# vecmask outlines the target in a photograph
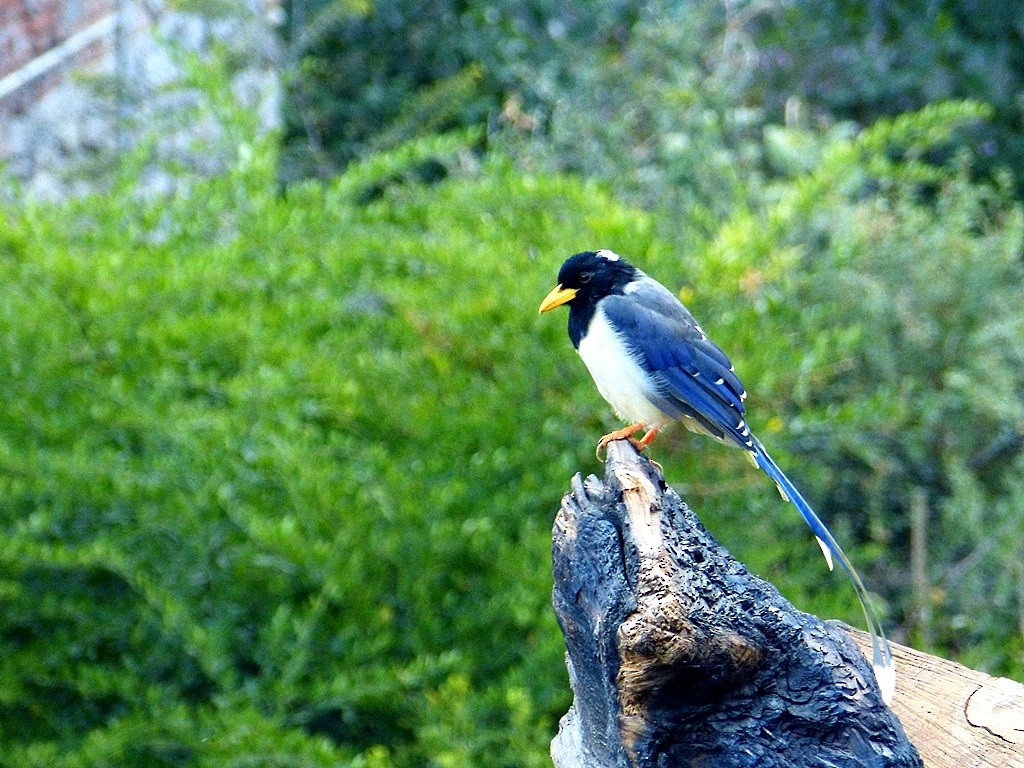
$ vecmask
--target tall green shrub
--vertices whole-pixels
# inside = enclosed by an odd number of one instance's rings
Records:
[[[518,175],[505,163],[490,164],[479,177],[428,188],[394,185],[368,206],[354,201],[423,157],[443,157],[467,142],[440,139],[359,165],[330,185],[304,184],[280,198],[273,193],[274,155],[257,144],[231,175],[193,184],[192,193],[148,204],[132,203],[131,190],[54,207],[29,205],[4,212],[0,249],[0,577],[0,738],[4,765],[543,765],[556,720],[568,703],[561,640],[550,609],[549,530],[559,495],[599,430],[581,371],[566,367],[564,329],[537,319],[536,307],[569,243],[645,244],[650,223],[585,183]]]
[[[754,15],[748,28],[759,50],[758,76],[752,83],[750,97],[764,105],[766,121],[779,123],[787,113],[807,126],[851,119],[864,127],[883,117],[893,117],[948,99],[971,99],[984,102],[994,111],[991,120],[960,140],[978,153],[974,171],[990,177],[1001,169],[1012,172],[1017,197],[1024,188],[1024,141],[1020,132],[1024,86],[1024,10],[1019,3],[1004,0],[982,3],[971,0],[914,0],[898,3],[864,3],[857,0],[827,3],[799,0],[774,5],[769,12]]]
[[[288,5],[289,21],[284,29],[289,55],[283,116],[285,121],[281,175],[286,182],[312,176],[329,177],[357,158],[416,137],[455,128],[497,126],[503,117],[533,127],[562,95],[569,70],[583,61],[598,62],[604,50],[620,48],[641,6],[636,0],[580,4],[543,0],[489,0],[470,4],[448,0],[397,0],[357,3],[346,0],[293,0]]]
[[[918,643],[930,643],[948,653],[972,648],[971,661],[984,668],[1020,671],[1019,537],[1024,408],[1024,319],[1018,309],[1024,282],[1021,260],[1024,220],[1007,181],[1001,186],[973,182],[970,156],[944,167],[927,163],[930,154],[985,113],[975,105],[953,103],[881,123],[852,140],[838,140],[825,148],[817,170],[780,190],[779,202],[762,214],[742,214],[724,228],[712,250],[711,263],[738,249],[762,260],[767,269],[744,260],[740,280],[762,306],[758,319],[740,318],[751,347],[770,372],[761,382],[786,396],[791,450],[801,456],[820,504],[830,518],[884,547],[887,571],[871,580],[883,585]],[[914,494],[923,494],[927,507],[927,594],[914,594],[909,576],[909,511]],[[776,282],[769,265],[781,261],[790,265]],[[929,619],[919,617],[922,599]]]

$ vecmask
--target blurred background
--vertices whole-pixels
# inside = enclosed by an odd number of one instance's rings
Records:
[[[564,257],[582,249],[612,247],[676,290],[731,358],[748,388],[749,423],[831,527],[867,581],[893,640],[1024,681],[1024,218],[1024,5],[970,0],[883,2],[617,0],[601,3],[423,0],[0,0],[0,766],[541,766],[570,693],[550,597],[550,524],[573,473],[600,473],[594,441],[616,424],[566,339],[564,314],[536,315]],[[856,599],[842,574],[830,576],[800,516],[740,454],[677,429],[652,446],[670,481],[723,545],[805,610],[861,625]]]

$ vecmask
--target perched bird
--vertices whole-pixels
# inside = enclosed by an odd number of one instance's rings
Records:
[[[558,284],[542,301],[539,312],[543,313],[565,304],[569,307],[568,330],[570,339],[588,369],[601,395],[629,425],[603,436],[598,443],[598,453],[612,440],[628,439],[641,451],[664,426],[679,420],[688,428],[745,451],[753,464],[773,479],[783,499],[795,504],[816,537],[831,571],[835,559],[849,576],[860,601],[872,639],[874,668],[884,700],[888,702],[896,685],[890,650],[880,623],[870,605],[862,580],[823,522],[751,432],[744,418],[746,393],[728,357],[708,337],[674,293],[610,250],[579,252],[566,260],[558,273]],[[643,429],[646,433],[638,440],[632,436]]]

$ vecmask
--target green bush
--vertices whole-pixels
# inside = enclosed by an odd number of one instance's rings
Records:
[[[737,250],[763,262],[739,281],[762,308],[757,318],[742,317],[725,330],[753,350],[762,390],[785,395],[779,413],[788,417],[789,449],[798,456],[821,509],[849,533],[840,540],[873,540],[887,565],[868,581],[888,594],[897,624],[911,631],[914,644],[957,654],[971,648],[972,663],[983,668],[1021,674],[1018,579],[1022,445],[1024,429],[1024,321],[1018,308],[1024,277],[1021,256],[1024,219],[1007,180],[1002,186],[973,183],[971,157],[943,167],[925,160],[986,112],[975,104],[946,104],[879,124],[852,140],[836,140],[824,148],[816,171],[779,189],[778,202],[763,214],[742,213],[724,227],[709,259],[714,264]],[[928,507],[927,595],[911,590],[909,566],[909,509],[913,495],[922,493]]]
[[[488,0],[469,4],[450,0],[397,0],[358,2],[351,0],[295,0],[288,4],[289,24],[283,28],[291,62],[286,82],[281,178],[288,182],[313,176],[325,178],[370,152],[390,149],[407,140],[443,131],[468,127],[495,128],[504,117],[534,127],[561,97],[571,68],[583,61],[598,62],[603,51],[619,48],[642,4],[632,0],[597,3],[571,4],[542,0]]]
[[[570,475],[591,456],[599,409],[558,323],[543,322],[536,309],[568,247],[593,243],[643,247],[650,223],[583,182],[526,177],[495,161],[478,178],[429,188],[395,185],[368,206],[352,202],[385,177],[472,140],[435,141],[357,166],[331,185],[299,185],[282,200],[273,195],[274,156],[259,146],[232,175],[195,184],[192,194],[151,204],[132,203],[129,190],[56,207],[30,206],[6,211],[0,248],[0,386],[0,466],[3,659],[0,663],[0,763],[13,766],[166,765],[542,765],[556,720],[568,704],[561,641],[549,603],[550,521]]]
[[[411,138],[458,127],[487,127],[489,144],[511,149],[526,168],[575,172],[607,180],[618,193],[688,223],[692,207],[704,209],[703,226],[714,226],[732,205],[758,199],[761,175],[777,175],[778,126],[817,133],[860,127],[944,100],[973,99],[988,104],[992,118],[958,137],[958,144],[976,152],[974,172],[989,179],[1009,170],[1019,198],[1022,188],[1021,93],[1024,86],[1019,4],[932,0],[866,7],[863,2],[724,3],[619,0],[613,3],[575,5],[544,0],[515,3],[497,0],[466,5],[444,0],[425,2],[355,2],[351,0],[294,0],[285,34],[289,55],[281,177],[287,180],[330,175],[367,152],[389,148]],[[804,140],[787,148],[785,161],[810,169],[815,157]],[[950,160],[948,150],[932,159]]]
[[[747,31],[757,43],[759,67],[747,98],[763,105],[766,122],[781,122],[784,115],[800,121],[805,127],[850,119],[863,126],[950,99],[972,99],[988,104],[993,116],[960,140],[978,153],[973,171],[991,178],[1001,171],[1010,170],[1018,199],[1024,191],[1024,177],[1020,172],[1024,158],[1024,139],[1021,134],[1024,63],[1020,32],[1024,18],[1021,4],[1007,0],[979,3],[969,0],[912,0],[900,3],[868,4],[853,0],[825,4],[807,0],[775,4],[769,12],[752,15]]]

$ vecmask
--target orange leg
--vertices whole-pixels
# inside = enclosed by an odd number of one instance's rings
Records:
[[[639,442],[638,449],[641,450],[648,445],[652,441],[659,431],[659,427],[653,427],[646,432]]]

